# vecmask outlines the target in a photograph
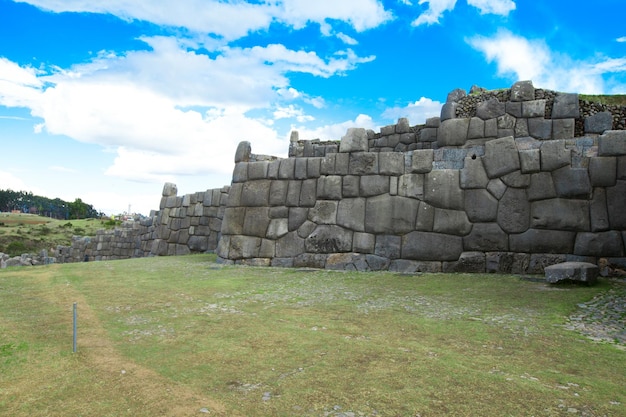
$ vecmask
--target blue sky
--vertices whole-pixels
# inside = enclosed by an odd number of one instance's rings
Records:
[[[623,0],[551,0],[252,0],[176,0],[104,0],[0,0],[0,187],[73,201],[77,197],[110,215],[130,210],[146,214],[158,206],[164,182],[176,182],[180,195],[230,184],[235,148],[241,140],[251,141],[253,153],[286,156],[291,130],[298,130],[302,139],[340,139],[349,127],[381,128],[407,116],[412,126],[438,114],[448,92],[456,88],[505,88],[519,80],[532,80],[535,86],[560,91],[626,95],[626,5]]]

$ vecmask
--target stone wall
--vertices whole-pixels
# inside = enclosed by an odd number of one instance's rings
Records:
[[[217,253],[225,263],[366,270],[542,273],[545,266],[572,259],[596,262],[601,256],[623,264],[626,227],[626,130],[613,130],[615,119],[612,113],[598,112],[584,117],[578,95],[557,93],[548,100],[529,82],[522,82],[476,102],[470,115],[463,100],[467,95],[459,89],[451,92],[439,118],[429,119],[424,126],[410,127],[406,118],[375,133],[351,128],[339,143],[300,140],[293,134],[288,159],[255,160],[248,143],[243,143],[238,150]]]
[[[112,230],[99,230],[94,237],[74,237],[71,246],[58,246],[56,252],[57,262],[71,262],[112,260],[151,256],[180,255],[215,251],[220,235],[221,223],[228,195],[229,187],[209,190],[177,197],[177,186],[167,182],[163,189],[159,211],[153,211],[150,216],[133,222],[125,222],[122,226]]]

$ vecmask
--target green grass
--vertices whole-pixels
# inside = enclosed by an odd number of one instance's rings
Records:
[[[72,236],[94,236],[99,229],[113,228],[115,224],[110,222],[97,219],[65,220],[59,220],[28,214],[0,213],[0,252],[7,253],[12,256],[17,256],[23,253],[35,253],[42,249],[49,249],[61,245],[70,246]]]
[[[611,105],[626,106],[626,95],[586,95],[580,94],[579,97],[580,99],[607,105]]]
[[[581,304],[612,287],[606,282],[594,287],[566,286],[553,287],[504,275],[361,273],[219,266],[211,255],[70,264],[0,271],[0,415],[171,416],[203,415],[254,416],[320,416],[351,412],[358,416],[497,416],[626,415],[626,353],[614,345],[595,343],[565,328],[566,318]],[[71,303],[78,302],[79,321],[78,354],[71,354]]]

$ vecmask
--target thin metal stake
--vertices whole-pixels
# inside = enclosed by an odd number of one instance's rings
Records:
[[[77,353],[77,304],[75,301],[73,304],[73,353]]]

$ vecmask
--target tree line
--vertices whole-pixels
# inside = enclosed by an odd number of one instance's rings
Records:
[[[58,198],[52,199],[46,197],[34,195],[32,192],[5,190],[0,189],[0,211],[6,212],[17,211],[24,213],[36,214],[47,217],[58,219],[71,219],[94,218],[102,217],[103,214],[98,212],[93,206],[84,202],[79,197],[72,202],[64,201]]]

